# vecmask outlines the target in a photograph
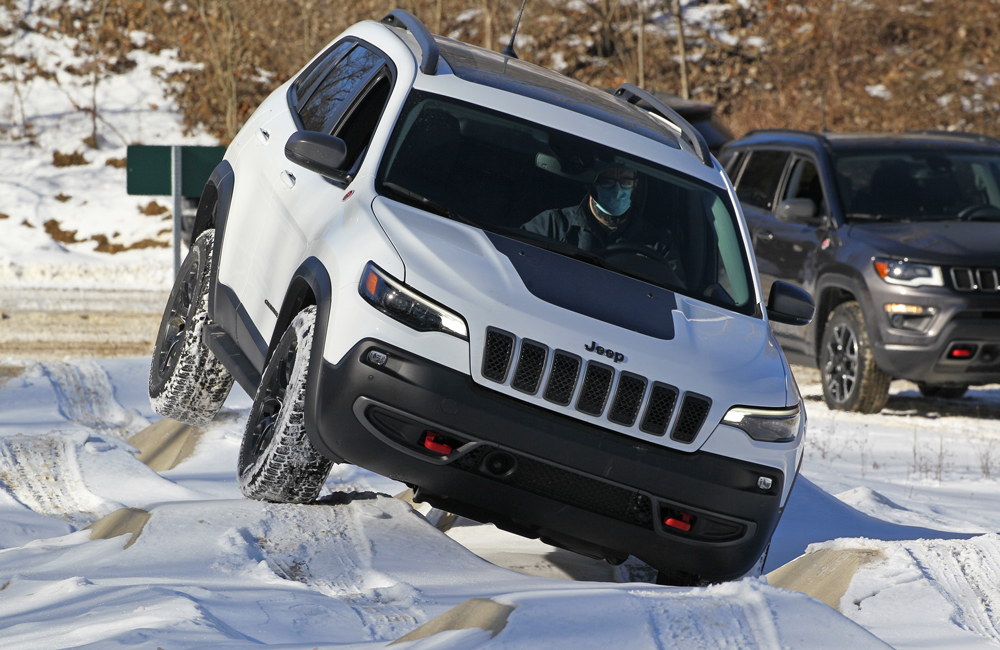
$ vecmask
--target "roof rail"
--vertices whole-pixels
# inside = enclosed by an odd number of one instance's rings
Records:
[[[829,142],[823,133],[796,129],[782,128],[771,128],[769,129],[755,129],[745,133],[742,137],[748,137],[754,135],[773,133],[783,133],[810,137],[819,141],[825,144]]]
[[[938,130],[931,129],[927,130],[909,130],[905,131],[906,134],[927,135],[946,136],[975,141],[983,144],[996,145],[1000,145],[1000,139],[984,134],[972,132]]]
[[[714,167],[712,156],[704,137],[688,122],[675,111],[646,91],[630,83],[622,83],[614,93],[615,98],[630,104],[635,105],[641,100],[647,103],[655,113],[678,127],[694,149],[699,159],[708,167]]]
[[[402,9],[395,9],[383,18],[380,22],[392,27],[397,27],[408,30],[416,40],[421,50],[420,70],[425,74],[436,75],[439,56],[438,46],[433,36],[422,22],[412,14]]]

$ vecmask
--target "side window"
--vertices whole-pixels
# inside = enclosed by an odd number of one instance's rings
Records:
[[[364,96],[356,103],[348,116],[334,134],[344,140],[347,146],[347,158],[343,166],[347,171],[352,169],[368,147],[388,99],[392,88],[391,77],[387,69],[383,68]]]
[[[295,96],[295,104],[296,110],[300,110],[323,74],[334,64],[354,45],[354,41],[346,40],[337,43],[321,56],[317,58],[308,69],[301,74],[294,84],[293,89]]]
[[[318,132],[329,133],[355,94],[364,87],[385,63],[381,56],[359,45],[350,51],[338,64],[334,66],[305,103],[299,114],[305,129]]]
[[[767,210],[773,209],[774,199],[782,173],[789,156],[789,152],[773,151],[752,151],[744,168],[736,191],[739,201]]]
[[[821,216],[826,214],[824,196],[818,171],[815,165],[810,159],[798,158],[793,164],[784,198],[786,199],[801,198],[811,199],[817,207],[816,215]]]

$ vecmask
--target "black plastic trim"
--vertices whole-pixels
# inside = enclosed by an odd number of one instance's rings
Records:
[[[437,73],[439,50],[437,43],[433,36],[423,23],[413,15],[403,9],[395,9],[383,18],[381,22],[391,27],[397,27],[408,30],[414,37],[421,49],[421,56],[420,69],[424,74],[433,75]]]
[[[235,341],[217,324],[209,322],[206,327],[208,347],[224,365],[244,391],[251,397],[255,395],[261,380],[261,374],[244,354]]]
[[[538,407],[476,384],[469,375],[440,365],[379,340],[365,339],[353,347],[336,365],[323,360],[311,366],[307,399],[307,431],[315,447],[322,453],[417,487],[417,491],[442,503],[453,503],[452,512],[476,512],[478,519],[516,528],[516,533],[564,540],[573,549],[604,548],[606,558],[633,555],[658,568],[678,568],[711,580],[728,580],[745,574],[762,553],[776,525],[784,477],[776,469],[702,451],[680,452]],[[737,519],[756,524],[754,536],[741,542],[712,543],[642,528],[474,472],[429,461],[434,455],[404,453],[376,436],[355,416],[355,405],[361,397],[380,403],[455,437],[457,441],[480,442],[648,494],[657,501],[689,508],[687,512],[703,511],[721,519]],[[387,354],[387,362],[380,366],[365,361],[372,348]],[[760,475],[776,477],[773,489],[765,493],[755,485]]]
[[[218,269],[221,263],[221,254],[235,181],[234,171],[228,161],[223,160],[213,171],[207,183],[215,188],[214,194],[203,190],[202,201],[211,200],[213,194],[216,201],[210,212],[215,233],[213,253],[213,263],[210,273],[208,316],[210,320],[218,323],[229,336],[235,338],[236,332],[236,320],[235,313],[238,302],[233,302],[234,294],[223,301],[219,301]],[[209,212],[207,202],[204,210],[199,202],[199,214],[206,223]],[[196,227],[199,222],[196,217]]]

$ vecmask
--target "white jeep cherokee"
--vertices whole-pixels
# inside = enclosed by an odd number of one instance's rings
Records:
[[[762,560],[801,461],[805,417],[799,393],[767,319],[803,325],[812,317],[812,300],[797,288],[776,281],[765,310],[743,218],[729,181],[695,129],[648,93],[626,83],[612,95],[510,57],[430,34],[416,18],[398,9],[381,21],[356,24],[265,100],[233,141],[201,197],[192,246],[172,291],[158,334],[148,388],[156,412],[192,424],[212,420],[235,380],[254,397],[239,461],[239,484],[250,498],[283,502],[314,501],[333,463],[350,462],[413,486],[417,501],[614,563],[633,555],[658,569],[662,583],[688,584],[741,577]]]

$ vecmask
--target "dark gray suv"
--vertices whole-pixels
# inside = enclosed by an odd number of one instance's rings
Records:
[[[890,380],[900,378],[917,382],[923,395],[952,398],[961,397],[969,386],[1000,382],[1000,140],[975,134],[928,132],[900,134],[842,134],[770,130],[753,132],[724,146],[719,157],[733,180],[751,235],[764,293],[775,280],[791,281],[811,293],[817,305],[816,317],[807,328],[771,324],[790,362],[818,367],[822,373],[825,402],[833,409],[876,413],[886,404]]]

